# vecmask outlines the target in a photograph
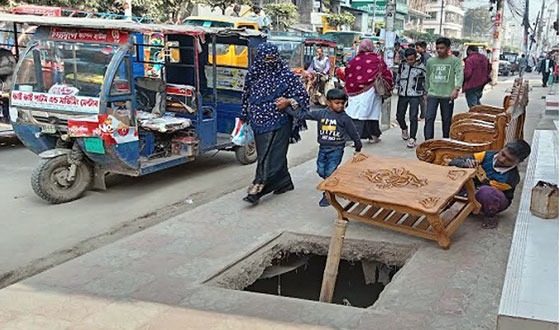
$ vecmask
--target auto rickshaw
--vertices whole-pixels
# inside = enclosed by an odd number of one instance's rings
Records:
[[[249,62],[256,52],[256,47],[266,39],[259,31],[195,27],[183,25],[162,25],[115,21],[109,26],[105,20],[90,19],[8,16],[13,20],[25,20],[39,26],[29,46],[21,56],[17,65],[11,95],[10,115],[15,132],[26,147],[43,158],[33,172],[31,180],[33,189],[41,198],[52,203],[66,202],[79,198],[90,188],[105,189],[105,174],[112,173],[134,176],[141,176],[195,160],[199,155],[212,150],[232,150],[243,165],[256,161],[255,145],[237,146],[232,143],[230,134],[241,111],[241,97],[247,68],[218,66],[215,59],[220,46],[232,44],[248,48]],[[210,63],[208,54],[212,54],[214,60]],[[50,67],[51,72],[44,71],[45,66]]]

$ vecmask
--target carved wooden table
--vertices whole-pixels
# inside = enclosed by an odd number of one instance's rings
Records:
[[[346,227],[349,220],[355,220],[412,235],[437,241],[442,248],[446,249],[450,246],[452,234],[471,212],[478,213],[481,205],[476,201],[473,179],[476,170],[435,165],[415,160],[396,158],[384,158],[362,154],[358,154],[345,164],[340,167],[328,178],[319,185],[318,190],[324,190],[332,206],[337,210],[339,217],[335,225],[329,249],[320,300],[330,302],[334,288]],[[468,195],[464,197],[458,195],[464,187]]]

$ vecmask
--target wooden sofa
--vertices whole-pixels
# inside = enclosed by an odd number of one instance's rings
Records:
[[[416,152],[418,159],[435,164],[447,164],[451,159],[487,150],[499,150],[509,141],[523,138],[523,129],[525,118],[525,112],[528,101],[528,95],[529,87],[528,83],[516,78],[511,95],[504,97],[504,108],[482,105],[473,107],[469,112],[455,115],[451,126],[450,139],[436,139],[423,142],[417,147]]]

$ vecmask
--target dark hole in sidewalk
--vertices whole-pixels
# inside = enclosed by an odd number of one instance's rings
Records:
[[[264,274],[252,284],[246,287],[243,291],[247,291],[315,301],[319,300],[323,274],[327,257],[314,254],[301,255],[289,253],[272,260],[272,265],[265,269]],[[341,305],[365,308],[374,304],[382,291],[400,267],[387,265],[380,263],[368,261],[360,261],[352,262],[341,259],[332,303]]]
[[[205,285],[234,290],[240,290],[274,296],[280,296],[315,301],[319,301],[319,298],[330,237],[308,235],[286,232],[261,245],[245,256],[229,265],[205,281]],[[415,252],[416,248],[410,245],[403,245],[380,241],[356,240],[346,238],[344,242],[333,299],[333,304],[365,308],[375,304],[381,293],[397,273]]]

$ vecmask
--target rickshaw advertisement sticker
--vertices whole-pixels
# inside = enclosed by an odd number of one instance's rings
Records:
[[[85,148],[86,152],[88,152],[98,154],[104,154],[106,153],[104,148],[103,141],[101,138],[97,138],[91,137],[89,138],[85,138],[84,141]]]
[[[68,132],[69,136],[78,138],[81,137],[87,138],[92,137],[99,137],[106,143],[110,145],[126,143],[138,140],[138,137],[136,129],[124,123],[113,116],[104,114],[104,115],[85,117],[78,119],[72,119],[68,120]]]
[[[111,30],[103,31],[88,29],[69,29],[51,28],[49,36],[50,39],[68,41],[94,42],[109,43],[126,44],[128,41],[128,33],[116,30]]]
[[[55,95],[46,93],[30,92],[12,91],[11,98],[11,105],[14,106],[28,107],[57,110],[85,113],[99,113],[99,98],[88,97],[68,95]]]
[[[217,75],[216,79],[217,83],[216,89],[223,89],[227,90],[242,91],[244,86],[245,78],[247,71],[246,69],[237,68],[233,68],[217,67],[216,69]],[[213,66],[206,66],[205,70],[207,81],[207,88],[213,88]]]

